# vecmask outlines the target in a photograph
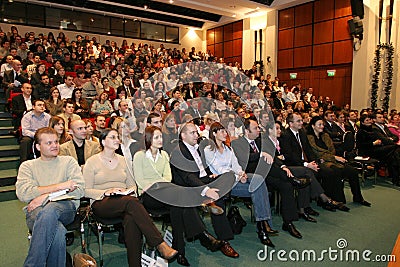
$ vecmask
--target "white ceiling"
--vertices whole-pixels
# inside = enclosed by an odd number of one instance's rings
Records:
[[[198,10],[205,11],[217,14],[222,15],[221,19],[218,23],[212,22],[207,22],[203,28],[207,28],[233,21],[253,16],[259,16],[265,14],[270,11],[276,9],[282,9],[304,3],[309,2],[314,0],[275,0],[270,7],[258,3],[246,0],[195,0],[197,1],[189,0],[173,0],[173,4],[171,0],[153,0],[155,1],[162,2]]]

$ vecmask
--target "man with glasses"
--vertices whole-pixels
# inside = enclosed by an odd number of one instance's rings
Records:
[[[101,151],[99,143],[87,140],[86,141],[87,128],[85,122],[81,120],[76,120],[71,122],[70,127],[70,132],[73,138],[69,141],[61,145],[59,155],[67,156],[71,156],[78,161],[79,166],[83,166],[88,158],[100,152]]]
[[[33,139],[36,131],[41,128],[49,126],[50,115],[44,112],[45,110],[45,104],[43,100],[33,100],[33,106],[32,110],[24,115],[21,121],[22,133],[22,138],[20,142],[20,161],[21,163],[29,159],[31,148],[32,150]]]

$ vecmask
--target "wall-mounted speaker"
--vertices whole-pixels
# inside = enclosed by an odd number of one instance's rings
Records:
[[[364,17],[364,9],[363,0],[351,0],[352,15],[353,17],[357,16],[361,18],[359,19],[363,19]]]

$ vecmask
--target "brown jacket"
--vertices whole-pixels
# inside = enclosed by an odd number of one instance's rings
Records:
[[[87,159],[101,151],[100,146],[98,142],[91,141],[89,140],[85,140],[84,149],[84,158],[86,163]],[[59,155],[65,155],[72,156],[73,158],[77,160],[77,156],[74,144],[73,145],[73,140],[70,140],[60,146],[60,150]]]

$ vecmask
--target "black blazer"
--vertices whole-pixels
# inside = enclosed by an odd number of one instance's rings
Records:
[[[282,99],[282,103],[280,102],[278,98],[274,98],[273,104],[274,102],[274,107],[279,110],[280,109],[284,109],[285,107],[285,99],[284,101],[282,97],[281,101]],[[282,104],[283,102],[283,106]]]
[[[3,81],[3,88],[7,88],[10,83],[14,83],[14,70],[9,70],[4,72]],[[25,72],[21,72],[18,76],[17,79],[21,84],[22,85],[24,83],[28,83],[29,81],[29,80],[26,73]],[[21,86],[17,88],[20,89]]]
[[[17,118],[22,118],[25,111],[26,113],[27,109],[22,93],[12,98],[12,114],[17,116]],[[33,102],[36,98],[32,95],[31,96],[31,101]]]
[[[172,151],[170,159],[170,163],[172,176],[172,183],[182,186],[192,187],[196,187],[204,185],[210,182],[212,180],[207,178],[200,179],[200,171],[194,159],[189,150],[183,142],[180,140],[178,146]],[[207,175],[211,175],[212,173],[208,167],[204,170],[207,172]]]
[[[374,132],[378,138],[379,139],[381,139],[383,144],[385,145],[397,143],[399,140],[399,139],[396,135],[392,133],[386,125],[382,126],[384,127],[384,130],[383,130],[376,125],[374,123],[372,126],[373,133]]]
[[[335,145],[337,144],[341,144],[343,141],[343,137],[344,133],[342,129],[335,123],[332,123],[331,125],[327,122],[325,120],[324,125],[324,132],[328,133]]]
[[[350,123],[351,122],[346,121],[344,125],[346,131],[351,131],[355,136],[356,132],[356,131]],[[357,127],[356,125],[355,127]]]
[[[307,158],[309,162],[316,160],[315,156],[311,149],[311,147],[308,141],[305,131],[302,128],[299,132],[299,135],[302,146],[301,147],[292,131],[289,129],[283,132],[280,141],[281,151],[285,158],[286,165],[291,166],[303,166],[304,161],[302,157],[303,149]]]
[[[119,86],[116,90],[118,95],[122,90],[125,90],[126,92],[126,98],[128,98],[128,96],[134,97],[135,93],[136,93],[137,89],[134,88],[130,85],[128,88],[128,90],[126,90],[124,85]],[[128,91],[130,92],[127,92]]]

